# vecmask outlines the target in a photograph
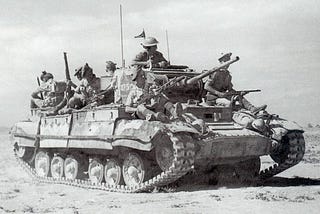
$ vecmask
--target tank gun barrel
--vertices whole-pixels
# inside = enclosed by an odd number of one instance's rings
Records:
[[[202,79],[210,75],[216,71],[228,66],[239,60],[240,59],[238,56],[218,66],[213,68],[210,70],[200,74],[196,76],[189,79],[187,79],[185,83],[189,85],[189,84],[193,84],[200,80],[201,79]]]

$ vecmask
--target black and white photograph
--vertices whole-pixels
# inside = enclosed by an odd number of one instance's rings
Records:
[[[101,213],[186,213],[257,214],[282,213],[287,214],[320,213],[320,1],[314,0],[170,0],[141,0],[137,1],[121,0],[0,0],[0,63],[1,69],[0,88],[0,213],[51,213],[74,214]]]

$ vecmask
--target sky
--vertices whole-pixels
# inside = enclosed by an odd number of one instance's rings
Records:
[[[232,52],[234,56],[239,56],[241,60],[230,67],[235,89],[261,89],[262,93],[251,93],[246,97],[255,105],[267,104],[269,112],[304,125],[308,123],[320,124],[320,0],[314,0],[242,0],[188,0],[182,1],[164,0],[160,1],[152,0],[137,1],[95,0],[23,0],[0,0],[0,65],[1,69],[0,88],[0,126],[10,126],[19,120],[26,119],[29,113],[30,94],[37,86],[36,78],[44,70],[53,73],[56,79],[64,80],[64,70],[63,51],[68,53],[70,72],[88,62],[98,75],[104,75],[105,60],[113,60],[121,67],[120,30],[119,5],[122,5],[123,16],[124,60],[129,63],[141,49],[141,39],[133,38],[144,29],[147,36],[156,37],[159,41],[158,49],[168,58],[166,42],[166,30],[168,33],[171,64],[187,65],[199,72],[205,69],[210,69],[218,64],[217,59],[221,53]]]

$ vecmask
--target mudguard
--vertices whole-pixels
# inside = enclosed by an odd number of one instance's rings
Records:
[[[170,131],[174,133],[181,132],[187,132],[197,134],[199,134],[199,132],[192,126],[188,123],[180,121],[174,121],[168,124],[164,124],[165,127]]]
[[[299,126],[296,122],[290,121],[288,121],[284,119],[278,118],[280,119],[274,119],[270,121],[270,128],[273,134],[272,133],[272,138],[279,141],[281,140],[283,136],[284,136],[289,132],[287,131],[292,131],[294,130],[304,132],[301,126]]]
[[[20,146],[34,147],[36,138],[34,137],[38,134],[39,126],[39,120],[37,121],[22,121],[15,124],[11,129],[11,140],[15,143],[16,143]]]
[[[152,140],[158,135],[169,132],[175,133],[180,132],[198,133],[198,131],[188,124],[180,121],[174,121],[166,124],[158,121],[134,120],[130,120],[122,119],[117,121],[114,132],[114,136],[120,137],[120,139],[115,140],[112,144],[112,146],[123,146],[137,149],[146,151],[150,151],[154,146]]]

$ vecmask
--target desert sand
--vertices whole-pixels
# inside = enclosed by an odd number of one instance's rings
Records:
[[[0,135],[0,149],[1,153],[0,160],[0,213],[250,213],[255,214],[274,213],[320,213],[320,128],[306,129],[305,135],[306,145],[306,153],[303,160],[297,165],[266,181],[262,185],[251,187],[218,187],[207,185],[195,185],[178,188],[175,192],[166,193],[160,192],[148,193],[126,194],[83,189],[69,186],[38,183],[32,180],[18,165],[13,157],[12,145],[7,134]],[[262,157],[262,168],[266,167],[272,163],[271,159],[267,157]]]

